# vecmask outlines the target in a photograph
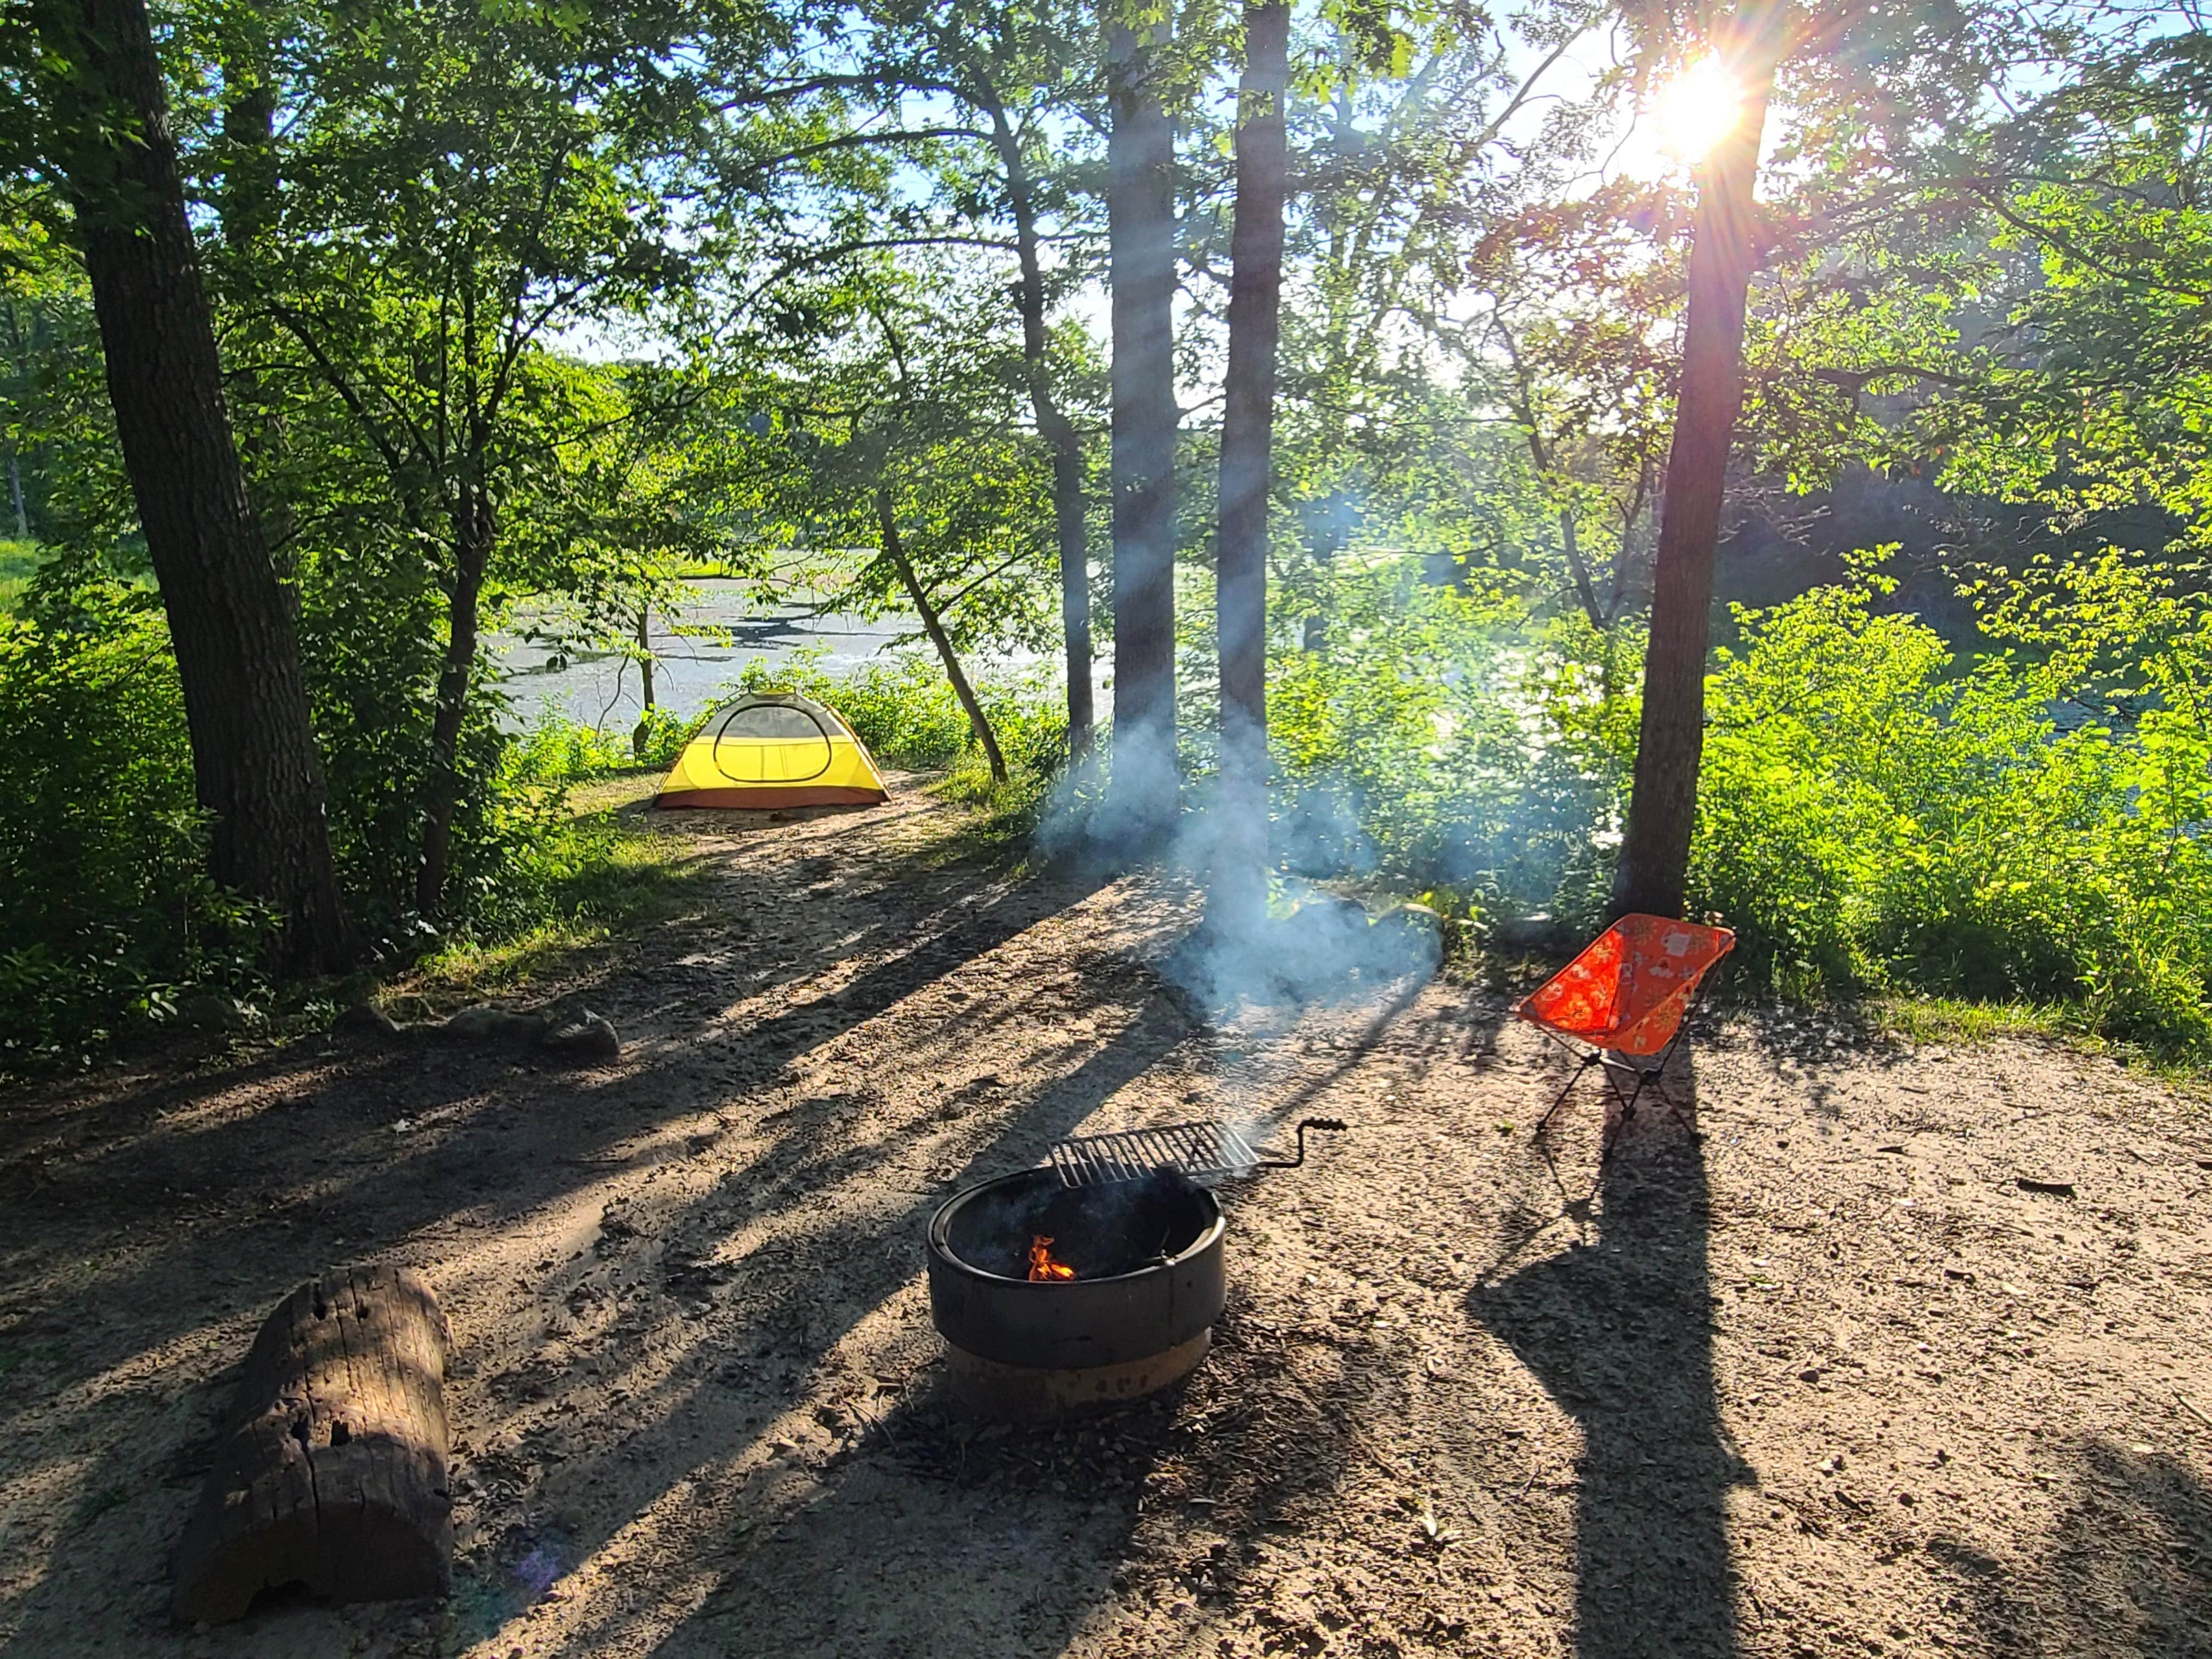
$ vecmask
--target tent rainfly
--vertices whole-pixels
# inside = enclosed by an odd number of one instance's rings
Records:
[[[763,808],[881,803],[889,794],[880,773],[865,745],[834,710],[792,692],[749,694],[714,714],[682,752],[655,799],[657,807]]]

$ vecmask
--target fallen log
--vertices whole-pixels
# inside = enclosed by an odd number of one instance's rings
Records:
[[[218,1622],[240,1618],[260,1590],[298,1583],[313,1595],[340,1602],[441,1596],[449,1589],[452,1534],[447,1484],[448,1432],[441,1390],[451,1332],[429,1285],[409,1269],[374,1266],[336,1270],[293,1292],[265,1321],[243,1365],[235,1404],[206,1486],[178,1550],[173,1608],[179,1620]]]

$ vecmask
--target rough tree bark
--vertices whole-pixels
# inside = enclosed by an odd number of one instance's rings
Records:
[[[1139,844],[1169,833],[1176,812],[1174,564],[1176,538],[1174,467],[1179,413],[1174,392],[1173,306],[1176,279],[1172,128],[1159,85],[1162,69],[1149,39],[1118,21],[1109,27],[1108,58],[1111,125],[1107,151],[1112,347],[1111,382],[1115,704],[1112,795],[1121,832]]]
[[[1743,398],[1742,346],[1748,287],[1760,255],[1754,189],[1759,147],[1778,50],[1771,8],[1760,4],[1738,15],[1724,53],[1743,95],[1741,118],[1698,169],[1698,199],[1690,262],[1683,365],[1664,490],[1638,748],[1628,816],[1612,896],[1613,913],[1682,914],[1701,757],[1715,556],[1729,460]]]
[[[143,0],[39,0],[33,11],[45,70],[40,82],[52,161],[64,177],[91,283],[121,449],[170,627],[193,752],[196,794],[212,818],[210,871],[222,884],[272,904],[283,916],[279,961],[293,971],[340,965],[349,943],[329,846],[324,780],[309,720],[290,596],[280,582],[253,512],[226,410],[212,321],[185,208],[161,76]]]
[[[1217,547],[1217,605],[1220,692],[1220,777],[1210,911],[1218,925],[1238,930],[1253,927],[1265,914],[1267,854],[1266,668],[1268,525],[1288,159],[1285,117],[1289,15],[1287,0],[1267,0],[1245,7],[1246,60],[1240,90],[1242,119],[1236,136],[1236,184]]]
[[[927,595],[906,551],[889,488],[879,484],[875,492],[875,507],[883,547],[941,660],[953,690],[985,754],[994,782],[1006,783],[1008,772],[995,732],[963,670],[938,611]]]
[[[1092,652],[1086,520],[1080,435],[1059,404],[1050,381],[1045,287],[1040,258],[1033,183],[1016,133],[992,82],[977,73],[976,95],[991,123],[994,143],[1005,172],[1021,274],[1016,294],[1023,327],[1024,360],[1034,417],[1052,456],[1053,494],[1061,589],[1070,761],[1080,762],[1091,749],[1095,716],[1091,678]]]

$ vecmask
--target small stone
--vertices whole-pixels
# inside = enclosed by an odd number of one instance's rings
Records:
[[[489,1005],[479,1005],[459,1011],[439,1027],[442,1035],[459,1040],[489,1043],[526,1042],[542,1037],[548,1024],[543,1016],[521,1013]]]
[[[252,1022],[247,1010],[229,997],[201,991],[182,998],[177,1004],[177,1015],[181,1024],[205,1032],[224,1032],[241,1030]]]
[[[374,1002],[363,1001],[343,1009],[334,1019],[331,1029],[335,1035],[385,1040],[398,1036],[402,1029],[392,1018]]]
[[[619,1057],[622,1042],[614,1027],[604,1017],[586,1009],[576,1017],[543,1032],[538,1047],[559,1059],[576,1064]]]

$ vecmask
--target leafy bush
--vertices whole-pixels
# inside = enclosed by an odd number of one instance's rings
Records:
[[[703,721],[703,714],[688,720],[676,715],[664,707],[657,707],[641,720],[644,739],[640,743],[634,731],[628,750],[628,759],[617,764],[635,764],[664,769],[672,767]]]
[[[2103,1028],[2169,1050],[2212,1047],[2212,617],[2113,558],[1996,599],[1988,618],[1993,632],[2044,649],[2039,660],[1996,653],[1965,665],[1917,618],[1872,613],[1873,584],[1821,590],[1767,612],[1743,615],[1747,648],[1723,657],[1709,690],[1711,719],[1692,883],[1699,901],[1727,915],[1781,982],[1888,985],[1973,996],[2081,1000]]]
[[[2118,557],[2045,568],[2035,581],[1984,599],[1993,648],[1966,662],[1919,619],[1877,611],[1885,583],[1871,575],[1738,617],[1739,645],[1721,653],[1708,684],[1708,727],[1691,872],[1692,907],[1721,915],[1741,937],[1735,965],[1795,995],[1872,987],[1960,997],[2071,1002],[2100,1029],[2173,1054],[2212,1052],[2212,610]],[[1284,866],[1306,875],[1373,872],[1493,919],[1540,911],[1584,933],[1601,919],[1636,734],[1641,639],[1570,619],[1538,623],[1489,599],[1420,586],[1384,565],[1333,578],[1331,633],[1318,650],[1279,652],[1271,678],[1277,852]]]
[[[0,537],[0,615],[15,611],[27,593],[39,564],[38,549],[34,543]]]
[[[509,705],[486,673],[471,687],[458,748],[459,781],[441,915],[431,919],[416,915],[415,882],[422,849],[424,805],[432,763],[432,696],[439,661],[437,603],[395,579],[384,592],[377,563],[361,561],[356,586],[320,585],[307,590],[308,623],[301,635],[313,711],[329,784],[332,844],[343,889],[356,923],[388,953],[405,957],[450,934],[487,941],[534,926],[547,902],[549,873],[572,860],[573,818],[563,799],[569,783],[599,768],[600,740],[588,730],[556,718],[520,735],[501,724]]]
[[[162,1012],[179,987],[202,986],[251,993],[270,918],[216,888],[204,872],[204,819],[196,802],[183,703],[161,617],[118,590],[91,590],[77,599],[84,629],[48,629],[0,617],[0,716],[9,738],[0,754],[0,1066],[65,1058],[132,1019]]]

